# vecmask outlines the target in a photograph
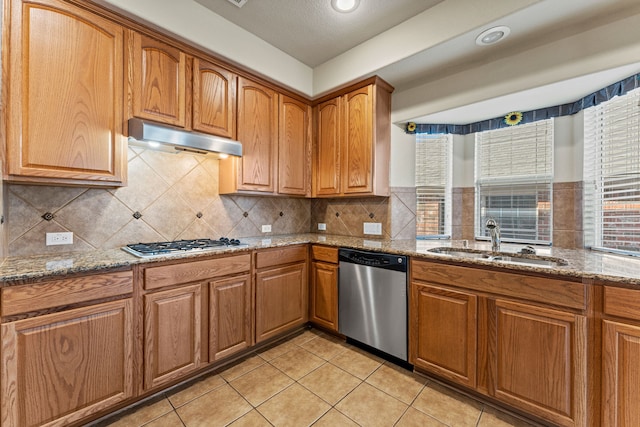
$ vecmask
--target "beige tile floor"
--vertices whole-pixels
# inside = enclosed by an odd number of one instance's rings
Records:
[[[123,414],[99,423],[100,426],[190,427],[203,426],[332,426],[419,426],[423,427],[462,426],[494,427],[531,425],[472,399],[464,396],[332,337],[312,329],[269,348],[257,351],[230,367],[224,368],[179,388],[164,393],[145,404]]]

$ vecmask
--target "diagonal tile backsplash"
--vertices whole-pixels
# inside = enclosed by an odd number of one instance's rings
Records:
[[[84,250],[117,248],[129,243],[208,237],[213,238],[227,236],[236,238],[261,235],[261,224],[272,224],[272,234],[306,233],[310,230],[310,200],[305,199],[239,196],[219,196],[218,191],[218,159],[184,153],[173,154],[129,147],[129,186],[116,189],[94,189],[71,187],[8,185],[8,207],[7,220],[9,245],[8,256],[19,256]],[[73,245],[45,246],[45,232],[70,231],[74,233]],[[44,219],[47,213],[52,214],[52,218]]]
[[[129,178],[127,187],[113,189],[94,189],[74,187],[39,186],[8,184],[8,256],[23,256],[84,250],[118,248],[130,243],[224,236],[235,238],[266,235],[261,232],[261,225],[272,225],[272,234],[286,234],[316,232],[318,222],[327,223],[327,233],[372,238],[415,238],[415,188],[393,188],[391,197],[308,200],[303,198],[241,196],[222,196],[218,194],[218,159],[185,153],[173,154],[130,147],[128,152]],[[74,233],[73,245],[45,246],[45,233],[69,231]],[[377,222],[382,224],[382,236],[364,235],[363,222]]]

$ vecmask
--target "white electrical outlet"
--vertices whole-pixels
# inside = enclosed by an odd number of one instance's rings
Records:
[[[363,229],[364,234],[377,235],[382,235],[382,224],[380,223],[369,223],[365,222],[364,225],[364,231]]]
[[[262,231],[263,233],[267,233],[272,231],[272,229],[271,225],[262,225]]]
[[[73,244],[73,232],[61,232],[57,233],[46,233],[46,246],[55,245],[64,245]]]
[[[326,223],[318,223],[318,230],[321,231],[326,231],[327,229]]]

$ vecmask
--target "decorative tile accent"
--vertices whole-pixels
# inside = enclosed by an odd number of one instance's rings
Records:
[[[143,215],[139,212],[138,211],[134,212],[132,216],[136,219],[140,219],[142,216]]]

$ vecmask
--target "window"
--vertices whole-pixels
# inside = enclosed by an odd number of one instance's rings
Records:
[[[476,138],[475,164],[476,184],[476,220],[475,233],[477,238],[488,238],[489,234],[485,226],[487,219],[494,218],[500,226],[502,240],[507,241],[550,244],[552,233],[552,212],[551,208],[553,175],[553,119],[550,119],[512,127],[477,133]]]
[[[584,110],[585,151],[584,176],[584,216],[585,244],[597,248],[640,254],[640,88],[623,95]]]
[[[416,233],[418,238],[445,238],[451,236],[451,188],[452,136],[447,134],[434,135],[416,134],[416,190],[417,200],[416,223]]]

